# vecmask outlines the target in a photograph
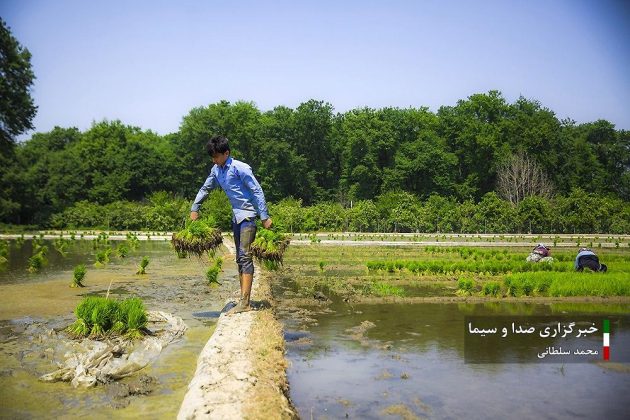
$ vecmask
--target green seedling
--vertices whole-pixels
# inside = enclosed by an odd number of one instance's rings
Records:
[[[84,287],[83,280],[86,274],[86,265],[82,264],[75,267],[73,273],[73,281],[70,285],[70,287]]]
[[[218,281],[218,277],[222,267],[223,259],[219,256],[214,262],[212,266],[207,270],[206,275],[207,280],[209,285],[222,285]]]
[[[148,266],[149,262],[149,258],[146,256],[144,256],[141,262],[138,271],[135,273],[143,275],[146,274],[146,267]]]
[[[127,257],[129,253],[129,249],[125,244],[121,244],[116,250],[117,253],[120,258],[125,258]]]

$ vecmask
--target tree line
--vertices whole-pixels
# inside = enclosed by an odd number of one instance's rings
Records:
[[[521,211],[522,205],[535,205],[551,212],[566,211],[560,203],[580,194],[595,198],[598,208],[613,203],[620,209],[616,218],[630,219],[626,210],[630,196],[630,133],[604,120],[583,124],[559,119],[539,102],[521,97],[511,104],[496,90],[441,107],[435,113],[425,108],[359,108],[336,114],[331,104],[311,99],[294,109],[282,106],[263,112],[250,102],[220,102],[192,109],[183,119],[178,131],[164,136],[116,121],[99,121],[86,131],[57,127],[14,146],[1,175],[3,205],[0,211],[1,222],[52,227],[66,210],[85,204],[107,206],[116,203],[142,203],[142,209],[183,201],[189,204],[213,165],[203,149],[209,137],[218,133],[229,137],[234,157],[250,163],[270,202],[299,202],[302,209],[329,205],[347,212],[370,201],[375,207],[401,193],[384,211],[373,213],[383,222],[379,227],[367,226],[363,230],[432,231],[481,231],[459,222],[444,226],[422,217],[412,222],[384,222],[395,207],[408,202],[410,213],[426,211],[427,203],[438,201],[448,208],[465,208],[472,206],[483,215],[480,205],[491,198],[508,213]],[[509,195],[510,181],[528,178],[521,171],[533,167],[546,181],[544,191],[514,185],[515,190],[527,193]],[[522,231],[530,222],[514,222],[483,230]],[[572,232],[572,228],[545,215],[545,229]],[[620,229],[620,223],[593,221],[592,230]],[[580,217],[588,221],[600,210],[583,206]],[[542,220],[532,219],[533,226],[541,226]]]
[[[434,194],[423,200],[411,193],[402,191],[385,193],[372,200],[359,200],[346,207],[337,202],[324,202],[305,207],[300,199],[287,198],[269,205],[275,225],[288,232],[308,232],[317,231],[467,233],[567,233],[571,234],[596,233],[627,234],[630,230],[630,203],[618,199],[588,193],[581,189],[575,189],[568,195],[549,199],[530,195],[515,205],[501,198],[494,192],[486,193],[477,204],[471,200],[458,201],[454,198]],[[172,231],[181,229],[189,217],[190,199],[174,198],[165,192],[153,193],[145,202],[118,201],[102,205],[87,201],[81,201],[52,216],[47,226],[67,230],[85,227],[118,230]],[[230,205],[223,191],[213,191],[201,209],[201,215],[225,231],[230,231],[232,214]]]

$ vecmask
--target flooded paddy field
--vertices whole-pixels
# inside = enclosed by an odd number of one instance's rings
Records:
[[[196,259],[179,259],[167,241],[142,241],[123,258],[115,252],[126,241],[111,241],[105,246],[113,249],[109,262],[98,268],[94,267],[96,250],[92,240],[71,240],[59,251],[53,240],[43,240],[42,244],[48,248],[45,265],[35,274],[27,270],[33,250],[32,240],[10,241],[8,259],[0,268],[0,292],[3,298],[0,307],[0,418],[80,417],[101,418],[147,416],[153,418],[175,417],[194,371],[199,353],[214,330],[217,318],[226,300],[238,287],[236,268],[230,258],[226,258],[220,278],[221,286],[209,287],[205,278],[207,263]],[[57,370],[57,364],[64,359],[63,347],[50,337],[63,334],[62,330],[75,320],[74,309],[86,294],[105,296],[111,283],[110,297],[121,299],[133,296],[142,297],[147,310],[167,312],[183,319],[188,328],[183,337],[165,347],[154,362],[135,374],[119,381],[90,388],[73,388],[68,382],[46,383],[38,381],[38,376]],[[83,288],[71,288],[74,266],[85,263],[87,270]],[[137,275],[138,266],[145,255],[150,259],[144,275]]]
[[[367,270],[366,261],[422,261],[435,263],[496,260],[517,262],[526,258],[532,247],[507,247],[490,252],[489,247],[460,252],[437,251],[430,247],[346,246],[309,242],[291,245],[285,256],[284,268],[275,275],[274,294],[278,300],[278,314],[285,327],[291,400],[302,418],[612,418],[626,418],[627,405],[625,396],[630,392],[630,363],[589,359],[585,362],[557,363],[548,358],[545,362],[528,359],[516,361],[503,351],[467,346],[465,328],[469,317],[496,317],[502,319],[540,317],[562,320],[587,316],[608,317],[613,325],[610,348],[619,360],[628,360],[630,345],[630,298],[626,296],[553,296],[543,290],[516,296],[507,293],[504,282],[511,272],[468,272],[455,270],[436,273],[429,270],[414,272],[407,269]],[[630,279],[630,249],[610,247],[596,252],[620,280],[622,291]],[[568,266],[568,271],[558,274],[570,276],[575,251],[551,249],[557,266]],[[542,354],[528,341],[513,340],[508,350],[517,355]],[[501,292],[495,295],[483,295],[483,284],[495,282],[501,285]],[[601,330],[586,342],[601,352],[602,336]],[[461,290],[461,277],[472,280],[473,288]],[[585,278],[606,281],[607,277],[593,274]],[[474,363],[475,357],[486,358],[484,363]]]

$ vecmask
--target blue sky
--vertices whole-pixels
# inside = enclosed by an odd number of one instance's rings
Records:
[[[497,89],[511,102],[520,96],[538,100],[561,118],[571,118],[580,123],[605,118],[621,129],[630,129],[630,1],[557,0],[553,1],[325,1],[68,1],[0,0],[0,14],[20,42],[30,50],[36,79],[32,93],[39,110],[34,122],[37,131],[48,131],[55,126],[89,128],[94,120],[115,119],[163,134],[177,131],[182,118],[194,107],[207,105],[223,99],[254,101],[263,112],[279,105],[294,107],[312,98],[330,102],[339,112],[358,107],[428,107],[433,111],[476,93]]]

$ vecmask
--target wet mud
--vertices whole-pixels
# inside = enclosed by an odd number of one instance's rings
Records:
[[[149,413],[155,417],[175,417],[188,383],[194,372],[196,358],[213,331],[217,317],[201,317],[194,314],[220,312],[226,300],[238,292],[238,282],[236,270],[225,247],[222,252],[226,262],[220,277],[223,286],[208,287],[205,279],[206,261],[195,259],[178,259],[168,242],[142,242],[139,249],[126,258],[111,257],[111,262],[102,268],[95,268],[90,262],[92,251],[90,244],[79,245],[66,256],[71,260],[87,262],[88,271],[82,288],[70,288],[73,265],[64,260],[57,265],[54,253],[45,269],[37,275],[25,274],[19,261],[0,274],[0,290],[5,302],[0,307],[0,383],[3,415],[14,418],[59,416],[109,418],[113,415],[134,417]],[[40,376],[54,371],[64,359],[63,346],[56,345],[52,338],[75,320],[73,310],[85,295],[105,295],[108,289],[112,298],[141,297],[147,309],[171,313],[183,319],[188,328],[184,336],[163,349],[158,359],[138,373],[127,378],[88,389],[75,389],[67,383],[43,383],[37,380]],[[139,261],[145,254],[151,259],[145,275],[135,275]]]

